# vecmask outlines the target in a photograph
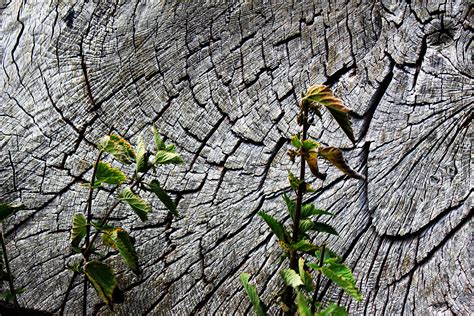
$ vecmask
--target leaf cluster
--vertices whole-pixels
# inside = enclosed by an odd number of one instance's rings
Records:
[[[283,197],[292,225],[287,227],[284,220],[280,220],[264,211],[257,213],[269,227],[283,251],[283,258],[289,258],[289,267],[281,271],[281,276],[286,288],[281,294],[280,305],[285,314],[314,315],[347,315],[345,309],[332,302],[324,307],[318,298],[322,275],[337,285],[347,294],[360,301],[362,297],[360,292],[357,288],[350,268],[343,264],[341,259],[325,245],[319,245],[312,242],[312,233],[338,235],[337,229],[318,219],[325,216],[335,215],[310,203],[303,203],[303,194],[314,191],[311,185],[305,181],[303,170],[300,178],[296,176],[289,170],[288,177],[290,187],[297,195],[296,201],[284,193]],[[292,136],[291,145],[295,148],[289,150],[288,155],[293,163],[297,158],[306,163],[314,176],[318,179],[325,180],[326,175],[320,172],[318,166],[318,158],[323,158],[350,177],[364,180],[366,178],[351,168],[344,159],[342,150],[338,148],[322,146],[319,142],[306,137],[311,115],[322,118],[321,109],[325,108],[333,117],[339,126],[352,142],[356,142],[349,115],[350,111],[339,98],[335,97],[327,86],[317,85],[309,88],[302,96],[297,123],[303,127],[303,132]],[[241,280],[257,315],[265,315],[264,305],[258,297],[255,286],[249,284],[249,275],[242,273]]]
[[[136,148],[132,146],[127,140],[116,134],[107,135],[100,140],[97,147],[100,151],[91,180],[88,185],[91,191],[89,197],[91,199],[93,189],[102,189],[105,185],[114,186],[118,188],[117,201],[109,207],[105,216],[99,223],[91,222],[90,207],[85,209],[87,214],[77,213],[73,215],[70,242],[73,249],[82,254],[83,261],[70,268],[78,273],[83,273],[95,288],[102,301],[112,309],[119,291],[113,268],[109,265],[103,262],[103,256],[96,252],[92,244],[100,234],[103,245],[117,251],[127,266],[136,274],[140,274],[139,259],[135,246],[134,238],[122,227],[106,224],[113,210],[121,203],[128,205],[141,221],[147,221],[152,209],[151,203],[141,196],[141,191],[153,193],[163,204],[170,213],[176,217],[180,216],[175,203],[157,180],[145,181],[145,175],[151,170],[156,171],[157,166],[171,164],[182,164],[184,159],[177,153],[173,144],[166,145],[156,127],[152,127],[155,152],[149,151],[143,137],[139,138]],[[126,172],[120,168],[100,159],[103,153],[111,155],[120,165],[135,165],[133,174],[127,176]],[[94,230],[94,236],[90,242],[89,233]],[[87,204],[92,205],[92,199]],[[96,258],[90,259],[94,254]]]

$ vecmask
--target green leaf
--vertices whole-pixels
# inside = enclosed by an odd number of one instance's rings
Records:
[[[120,193],[118,197],[121,201],[126,202],[139,217],[142,221],[146,221],[148,218],[148,213],[150,213],[152,209],[150,204],[134,193],[133,193],[131,189],[127,187]]]
[[[98,147],[101,150],[111,154],[119,161],[125,164],[131,164],[136,158],[136,154],[132,146],[126,140],[119,136],[115,134],[111,134],[102,138],[99,142]]]
[[[326,246],[325,248],[324,255],[324,262],[325,264],[334,263],[332,262],[338,263],[342,262],[342,258],[339,256],[333,251]],[[315,253],[315,257],[319,262],[320,260],[320,252],[318,249]]]
[[[103,244],[107,246],[115,249],[115,244],[111,237],[111,235],[107,232],[103,231],[105,232],[102,234],[101,233],[101,238],[103,242]]]
[[[314,289],[314,287],[312,281],[313,281],[312,277],[310,273],[304,269],[305,265],[305,262],[303,258],[301,256],[298,261],[298,269],[299,275],[301,279],[302,280],[306,290],[309,292],[313,291]]]
[[[161,188],[160,183],[160,182],[156,180],[152,180],[149,184],[149,186],[152,192],[154,192],[159,199],[174,216],[178,218],[179,214],[176,209],[176,205],[168,194]]]
[[[302,146],[305,152],[308,152],[319,147],[320,145],[320,143],[316,141],[309,139],[307,139],[302,142]]]
[[[119,185],[123,183],[126,179],[126,175],[119,169],[111,166],[108,162],[99,161],[96,172],[95,179],[93,186],[96,187],[100,186],[102,183],[106,183],[114,185]]]
[[[290,185],[291,188],[296,191],[298,188],[301,182],[301,180],[295,176],[292,172],[288,170],[288,178]]]
[[[285,194],[284,193],[283,198],[288,209],[290,215],[293,220],[294,220],[295,211],[296,207],[296,202],[288,197],[289,196]]]
[[[110,239],[113,243],[114,247],[113,248],[117,249],[125,262],[135,274],[139,274],[140,270],[138,264],[138,256],[134,247],[128,234],[123,228],[117,228],[109,233],[103,233],[109,235]]]
[[[255,286],[250,284],[249,281],[250,275],[246,273],[242,273],[240,276],[240,281],[244,287],[246,293],[250,300],[255,311],[258,316],[265,316],[267,308],[266,307],[260,300]]]
[[[352,125],[349,115],[350,109],[343,105],[342,100],[334,96],[333,92],[331,91],[329,87],[322,85],[316,85],[310,87],[307,92],[303,100],[307,100],[311,102],[311,103],[315,102],[326,107],[341,128],[351,141],[355,144],[355,140],[353,132]]]
[[[269,215],[263,211],[259,211],[258,214],[268,225],[271,229],[274,234],[276,235],[279,240],[286,241],[288,240],[286,231],[283,223],[279,221],[270,215]]]
[[[22,288],[18,289],[14,289],[15,295],[8,289],[5,290],[0,293],[0,300],[6,301],[9,302],[13,302],[14,300],[14,296],[17,295],[21,294],[25,292],[26,292],[26,288]]]
[[[155,155],[154,163],[157,164],[181,164],[184,162],[180,155],[174,152],[165,150],[159,150]]]
[[[349,166],[345,160],[342,152],[339,148],[333,147],[319,147],[318,150],[318,154],[324,158],[336,167],[341,171],[350,177],[365,180],[365,176],[358,173]]]
[[[313,227],[313,221],[309,219],[302,219],[300,220],[299,229],[299,233],[301,234],[305,234],[307,231],[312,229]]]
[[[304,284],[299,275],[292,269],[285,269],[281,271],[281,275],[283,279],[285,284],[288,286],[290,286],[296,289],[299,286],[304,285]]]
[[[313,316],[313,313],[312,313],[310,308],[308,302],[304,296],[300,291],[297,291],[296,304],[297,302],[297,311],[299,316]]]
[[[154,140],[157,152],[158,150],[162,150],[166,149],[165,144],[160,134],[159,133],[157,128],[155,124],[153,124],[152,128]]]
[[[25,206],[22,204],[2,203],[0,203],[0,221],[2,221],[4,220],[15,213],[16,212],[20,210],[25,209]]]
[[[137,149],[136,154],[136,172],[138,173],[147,171],[149,167],[148,165],[149,161],[148,162],[149,157],[143,137],[140,137],[138,141]]]
[[[301,251],[308,253],[315,253],[313,252],[320,248],[309,241],[305,239],[303,239],[291,245],[291,246],[294,250]]]
[[[295,148],[300,149],[302,147],[302,143],[300,139],[299,135],[293,135],[291,139],[291,143]]]
[[[78,213],[73,216],[71,234],[71,246],[74,247],[78,247],[83,238],[86,236],[87,228],[87,221],[85,217],[82,213]]]
[[[309,203],[310,204],[304,204],[302,205],[301,216],[303,218],[308,218],[312,216],[321,215],[334,215],[334,214],[321,209],[316,208],[314,205]]]
[[[361,302],[362,298],[360,291],[356,287],[354,278],[350,269],[346,266],[342,264],[333,262],[322,267],[318,268],[325,276],[331,280],[340,287],[347,293],[357,300]]]
[[[107,264],[100,262],[96,260],[88,261],[84,266],[84,272],[85,274],[96,290],[102,301],[112,309],[113,293],[116,286],[116,280],[113,271]]]
[[[331,226],[327,224],[320,222],[313,222],[313,227],[309,230],[331,234],[338,236],[338,234],[336,230]]]
[[[330,305],[323,310],[317,313],[316,316],[348,316],[348,314],[346,310],[342,307],[334,303],[331,303]]]

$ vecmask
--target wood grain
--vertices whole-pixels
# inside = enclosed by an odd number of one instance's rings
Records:
[[[155,122],[166,138],[176,143],[187,164],[163,170],[158,179],[179,199],[178,209],[185,216],[167,228],[164,209],[157,201],[150,223],[140,224],[124,206],[115,218],[136,237],[143,275],[137,278],[112,256],[127,302],[116,307],[116,314],[184,315],[189,314],[247,314],[251,310],[237,277],[243,271],[253,274],[266,301],[278,287],[279,251],[257,212],[262,209],[281,219],[285,216],[282,194],[289,191],[286,170],[293,167],[286,158],[289,137],[295,130],[294,122],[298,97],[311,84],[326,83],[351,107],[357,142],[354,146],[328,116],[323,117],[324,134],[318,125],[309,134],[326,144],[342,147],[352,166],[369,178],[367,183],[346,178],[326,164],[321,166],[328,178],[310,200],[338,215],[328,222],[342,232],[340,237],[326,240],[353,267],[365,300],[355,304],[332,286],[324,286],[327,296],[342,303],[354,314],[465,315],[472,313],[472,137],[473,68],[472,55],[472,9],[466,1],[369,1],[241,2],[209,1],[184,2],[140,1],[13,1],[0,5],[2,83],[0,198],[11,201],[20,200],[29,207],[5,224],[16,284],[29,290],[18,299],[23,306],[57,313],[70,273],[64,267],[74,259],[68,244],[71,215],[84,207],[86,193],[80,183],[88,179],[96,152],[94,143],[111,130],[135,143],[141,133],[151,139],[150,125]],[[67,314],[79,314],[82,288],[78,282],[68,303]],[[106,191],[95,198],[94,214],[99,218],[112,197]],[[90,312],[99,300],[91,288]]]

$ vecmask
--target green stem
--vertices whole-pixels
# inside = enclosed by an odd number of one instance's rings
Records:
[[[318,294],[321,282],[321,274],[323,274],[319,271],[318,271],[315,288],[313,295],[311,306],[311,312],[314,314],[316,310],[316,308],[317,294]],[[323,244],[321,248],[320,254],[320,258],[319,267],[322,267],[324,263],[324,257],[325,249],[325,245]]]
[[[93,196],[94,186],[98,165],[100,161],[103,151],[100,151],[95,162],[91,179],[88,198],[86,207],[85,212],[87,215],[87,223],[86,228],[85,245],[88,249],[90,245],[90,224],[92,220],[92,202]],[[83,300],[82,311],[84,316],[88,315],[87,314],[87,298],[88,284],[88,280],[86,275],[84,275],[83,296]]]
[[[7,251],[4,239],[3,232],[3,225],[2,225],[0,233],[0,241],[3,253],[3,256],[8,276],[8,282],[10,291],[12,295],[16,310],[18,315],[20,315],[20,308],[19,303],[18,303],[16,294],[13,281],[13,277],[11,273],[9,262],[7,254]]]
[[[306,169],[305,153],[303,148],[301,148],[300,167],[300,173],[299,177],[300,183],[297,191],[295,213],[293,225],[293,230],[292,239],[293,243],[298,242],[299,238],[299,227],[301,218],[301,214],[303,195],[306,189],[305,181],[305,167]],[[308,110],[306,106],[302,103],[301,105],[302,109],[303,121],[301,142],[307,139],[307,132],[309,127],[308,120]],[[287,287],[284,301],[286,306],[290,309],[287,315],[292,315],[294,307],[293,295],[293,291],[291,287]],[[290,268],[296,271],[299,257],[297,252],[294,250],[290,250]]]
[[[75,280],[80,273],[75,272],[71,278],[63,300],[60,309],[59,315],[64,315],[64,310]],[[94,234],[90,240],[89,244],[83,253],[83,265],[88,261],[92,251],[92,247],[94,243],[97,239],[99,235],[100,231],[96,230]],[[102,226],[106,224],[111,214],[116,207],[120,204],[121,200],[116,200],[106,211],[106,215],[102,220],[99,225]],[[142,180],[146,173],[143,173],[139,179],[133,181],[130,185],[131,189],[135,188]]]

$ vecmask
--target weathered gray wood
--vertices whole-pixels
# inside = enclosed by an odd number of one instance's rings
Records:
[[[255,215],[262,208],[281,218],[285,212],[280,196],[287,191],[286,170],[292,167],[286,158],[287,139],[292,132],[298,94],[310,84],[329,83],[352,109],[358,142],[354,147],[327,116],[323,121],[329,132],[320,134],[317,127],[310,133],[324,142],[345,148],[352,164],[368,176],[368,184],[346,179],[333,170],[313,201],[339,215],[329,222],[343,232],[340,237],[327,240],[353,267],[365,300],[354,304],[333,287],[325,288],[329,296],[345,305],[355,314],[469,315],[472,311],[472,172],[472,11],[466,1],[354,2],[333,1],[256,3],[127,1],[108,2],[80,1],[12,1],[0,6],[2,31],[1,179],[0,199],[21,200],[29,207],[9,222],[7,238],[17,285],[29,288],[19,303],[34,308],[57,312],[70,273],[63,267],[74,258],[67,247],[71,215],[83,209],[86,194],[80,183],[90,176],[90,166],[96,153],[93,144],[111,129],[134,142],[142,131],[150,138],[149,128],[154,121],[163,133],[176,144],[188,163],[184,167],[169,168],[159,178],[179,199],[179,208],[185,217],[167,228],[163,209],[158,203],[150,224],[142,224],[125,208],[120,209],[119,221],[136,235],[143,275],[139,279],[114,260],[121,271],[120,281],[126,290],[126,303],[115,308],[118,314],[244,314],[251,310],[237,279],[244,270],[255,276],[267,300],[278,284],[279,252],[264,224]],[[81,286],[75,287],[66,312],[79,313]],[[94,212],[99,216],[111,197],[100,193]]]

